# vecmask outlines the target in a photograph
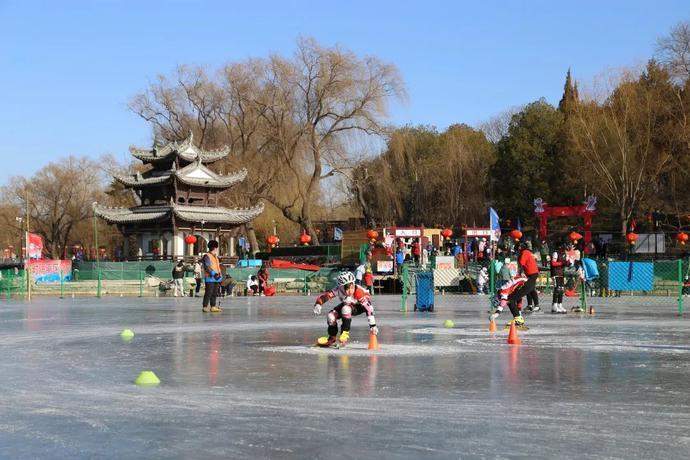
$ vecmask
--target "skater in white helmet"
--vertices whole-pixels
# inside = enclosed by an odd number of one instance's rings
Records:
[[[318,296],[313,307],[314,315],[320,314],[323,304],[338,296],[340,303],[327,314],[328,336],[318,338],[317,345],[326,347],[336,345],[336,338],[338,331],[337,319],[341,319],[341,333],[339,339],[340,346],[344,346],[349,339],[352,316],[355,316],[366,313],[371,334],[378,335],[378,329],[374,315],[374,310],[370,300],[370,294],[366,289],[355,285],[355,276],[350,272],[343,272],[338,275],[336,287]]]

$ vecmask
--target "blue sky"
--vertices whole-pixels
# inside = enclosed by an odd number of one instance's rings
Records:
[[[576,79],[586,82],[607,69],[643,63],[653,54],[656,40],[681,20],[690,20],[690,1],[506,1],[458,2],[354,1],[345,2],[279,1],[246,2],[224,1],[54,1],[0,0],[0,153],[1,162],[0,186],[12,175],[30,175],[52,160],[70,155],[96,157],[108,152],[123,160],[128,158],[128,145],[148,146],[151,128],[128,110],[127,103],[159,74],[170,74],[178,64],[200,64],[215,69],[227,62],[276,53],[290,54],[298,36],[314,37],[324,45],[339,44],[361,54],[375,55],[398,66],[408,87],[409,103],[392,107],[391,121],[396,124],[430,124],[441,128],[460,122],[474,125],[512,107],[544,97],[555,105],[561,97],[565,72],[570,66]]]

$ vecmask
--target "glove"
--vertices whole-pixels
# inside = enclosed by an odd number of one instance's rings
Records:
[[[316,303],[315,305],[314,303],[313,311],[314,315],[319,315],[321,312],[322,307],[320,304]]]
[[[370,333],[377,336],[379,331],[377,326],[374,326],[370,328]]]
[[[494,313],[490,314],[490,320],[493,321],[498,317],[501,311],[500,310],[496,310]]]
[[[222,276],[221,275],[220,273],[215,273],[213,276],[214,279],[216,280],[220,280]]]

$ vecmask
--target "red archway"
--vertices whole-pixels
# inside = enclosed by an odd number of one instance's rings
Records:
[[[547,225],[549,217],[582,217],[584,222],[584,242],[586,246],[591,240],[591,232],[592,218],[596,213],[596,197],[592,195],[587,198],[586,202],[578,206],[549,206],[540,198],[534,199],[535,211],[535,215],[539,221],[539,237],[542,242],[547,238]]]

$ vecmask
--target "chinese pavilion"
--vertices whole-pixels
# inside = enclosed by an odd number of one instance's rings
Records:
[[[262,203],[252,207],[230,209],[217,206],[220,193],[245,179],[248,170],[244,169],[228,175],[219,175],[206,166],[223,158],[229,153],[229,148],[213,151],[206,151],[196,147],[191,134],[185,141],[173,142],[163,147],[149,150],[130,148],[131,155],[151,167],[146,172],[123,176],[116,176],[115,179],[126,187],[134,190],[140,205],[129,208],[104,207],[94,203],[94,214],[112,224],[116,224],[125,237],[124,255],[170,257],[189,256],[206,251],[205,242],[216,238],[221,244],[221,254],[233,255],[233,245],[230,236],[238,226],[249,222],[261,214],[264,207]],[[129,247],[135,240],[138,248]]]

